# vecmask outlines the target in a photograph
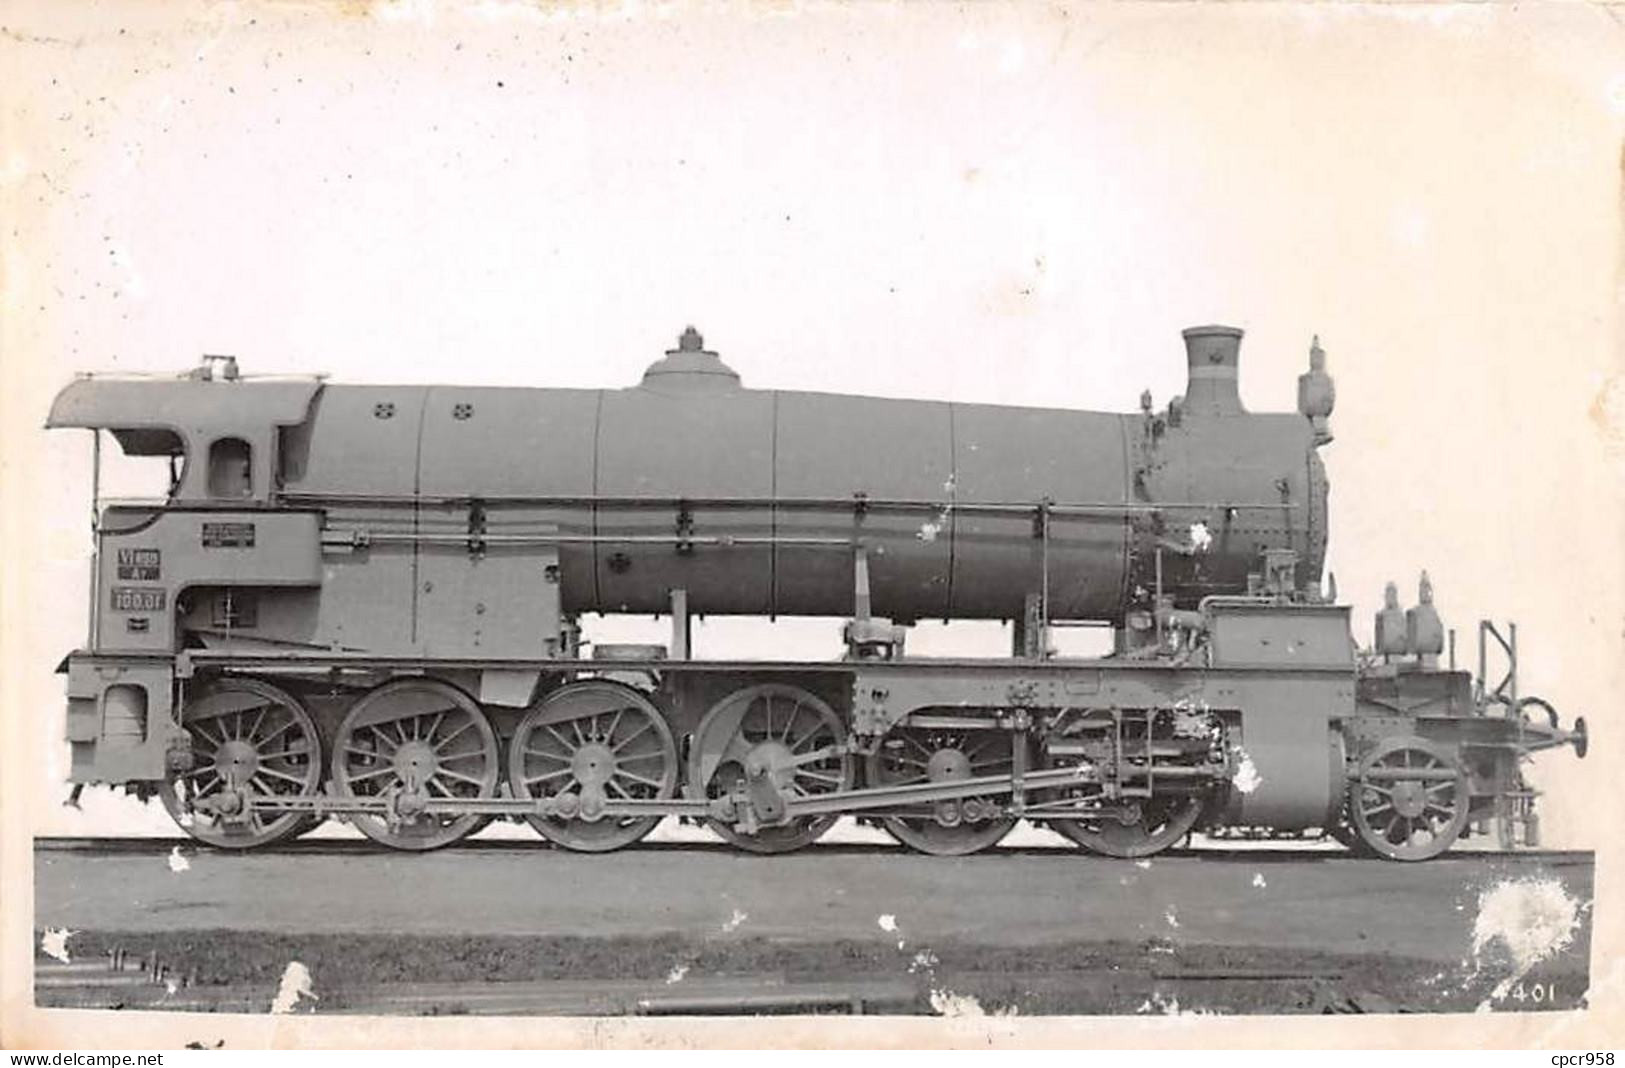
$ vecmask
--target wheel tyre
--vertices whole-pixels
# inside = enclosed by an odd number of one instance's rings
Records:
[[[1149,826],[1143,816],[1140,824],[1126,825],[1108,818],[1091,823],[1080,820],[1051,820],[1050,825],[1057,831],[1090,852],[1119,859],[1139,859],[1154,855],[1174,846],[1194,829],[1205,807],[1205,800],[1200,797],[1151,799],[1158,807]]]
[[[347,712],[335,736],[331,778],[340,797],[376,797],[402,782],[398,771],[391,769],[399,750],[410,743],[427,756],[434,769],[428,777],[441,783],[440,789],[449,795],[476,798],[494,798],[501,770],[499,747],[494,729],[478,703],[456,688],[438,680],[410,678],[391,681],[363,695]],[[477,830],[488,817],[472,813],[454,817],[423,817],[391,827],[383,817],[363,814],[350,817],[357,829],[376,842],[404,851],[426,851],[452,844]],[[448,718],[459,725],[440,734]],[[461,761],[479,759],[476,768]]]
[[[742,761],[753,746],[747,737],[747,722],[772,736],[774,700],[787,703],[790,718],[784,725],[780,740],[804,721],[811,730],[785,743],[788,747],[813,748],[808,742],[825,738],[824,744],[843,744],[846,734],[838,716],[825,702],[806,690],[786,684],[769,683],[743,688],[723,698],[706,713],[696,731],[691,745],[688,784],[695,796],[714,797],[728,793],[743,772]],[[748,835],[721,821],[708,818],[707,825],[728,843],[748,852],[759,854],[782,854],[810,845],[835,824],[838,815],[807,816],[781,826],[764,827]],[[850,754],[840,755],[837,768],[798,769],[791,778],[808,793],[825,793],[851,788],[856,770]],[[730,730],[717,765],[706,769],[705,760],[719,730]]]
[[[899,723],[865,761],[865,783],[871,787],[930,781],[929,763],[937,753],[950,748],[962,754],[979,735],[1002,735],[981,741],[965,755],[967,777],[1009,773],[1014,765],[1009,744],[981,763],[974,760],[990,741],[996,746],[1012,742],[1007,733],[990,730],[957,732],[967,737],[954,737],[952,732],[922,732]],[[898,842],[925,855],[960,856],[973,854],[997,845],[1013,830],[1017,818],[1004,816],[949,826],[931,817],[884,816],[880,826]],[[903,760],[921,767],[919,760],[894,753],[888,762],[885,747],[889,738],[914,747],[927,758],[924,772],[909,774],[898,767]],[[937,745],[947,741],[957,742],[954,746]]]
[[[1421,861],[1440,855],[1452,846],[1468,823],[1470,802],[1467,772],[1447,749],[1420,737],[1402,736],[1385,740],[1361,761],[1359,770],[1349,783],[1348,805],[1354,827],[1364,845],[1378,855],[1397,861]],[[1428,811],[1442,812],[1443,820],[1427,820],[1424,828],[1415,825]],[[1406,779],[1404,771],[1425,772],[1430,778]],[[1418,830],[1427,829],[1429,837],[1419,842],[1414,839]],[[1392,836],[1395,828],[1409,832],[1398,842]]]
[[[320,734],[310,714],[296,697],[277,687],[257,679],[224,678],[190,700],[182,709],[182,724],[191,739],[195,767],[189,771],[168,775],[158,788],[159,797],[175,823],[193,839],[216,848],[242,850],[278,844],[291,839],[320,823],[320,819],[291,812],[278,817],[256,830],[209,822],[190,811],[175,784],[182,779],[204,779],[227,743],[246,743],[255,753],[251,786],[260,780],[282,782],[296,779],[291,791],[285,788],[272,792],[305,797],[319,793],[324,760]],[[266,714],[274,710],[287,720],[280,726],[265,723]],[[243,738],[246,714],[255,711],[255,720],[247,726],[247,738]],[[273,742],[279,747],[270,757],[261,746]],[[268,766],[275,759],[288,762],[276,769]],[[220,738],[209,732],[218,725]],[[216,747],[212,753],[201,746]]]
[[[550,694],[520,721],[509,748],[508,777],[510,792],[520,800],[552,796],[580,788],[587,766],[602,766],[602,761],[588,762],[586,748],[591,744],[610,766],[595,773],[625,796],[665,801],[674,795],[678,785],[678,760],[673,736],[660,709],[636,688],[603,679],[566,684]],[[561,847],[582,852],[608,852],[638,842],[659,826],[662,816],[591,820],[529,815],[525,818],[538,833]],[[578,729],[583,720],[589,721],[585,736]],[[603,736],[604,741],[585,741]]]

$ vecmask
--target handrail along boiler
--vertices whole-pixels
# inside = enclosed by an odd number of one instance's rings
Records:
[[[1215,835],[1332,835],[1356,852],[1422,860],[1494,822],[1505,846],[1536,841],[1534,799],[1520,768],[1536,750],[1587,743],[1583,719],[1563,730],[1549,704],[1518,693],[1514,631],[1481,623],[1479,677],[1457,669],[1424,575],[1419,605],[1403,611],[1391,585],[1368,652],[1355,649],[1348,608],[1321,592],[1328,519],[1323,447],[1334,395],[1317,340],[1294,413],[1247,413],[1236,391],[1240,329],[1187,329],[1188,389],[1164,410],[1113,414],[747,389],[691,327],[633,388],[594,390],[337,385],[317,379],[247,379],[224,357],[176,379],[79,378],[55,399],[48,426],[89,428],[109,432],[128,455],[170,457],[173,487],[162,503],[95,503],[91,635],[65,662],[73,783],[113,783],[162,800],[192,836],[227,849],[275,844],[338,816],[389,847],[424,850],[456,841],[495,818],[524,819],[557,845],[596,852],[635,843],[668,814],[705,822],[741,849],[774,853],[810,844],[844,813],[876,822],[913,849],[955,855],[993,846],[1023,817],[1108,856],[1146,856],[1202,828]],[[845,616],[846,656],[831,662],[698,660],[689,641],[692,615]],[[1010,656],[967,661],[908,655],[908,626],[932,618],[1013,621]],[[587,645],[576,620],[587,612],[669,614],[669,646]],[[1055,655],[1052,627],[1109,625],[1113,652],[1089,660]],[[1506,655],[1506,678],[1489,683],[1489,654]]]

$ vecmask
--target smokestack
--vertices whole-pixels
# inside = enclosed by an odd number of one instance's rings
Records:
[[[1239,399],[1238,384],[1239,343],[1244,333],[1241,329],[1219,325],[1191,327],[1182,332],[1187,347],[1188,379],[1184,408],[1188,415],[1230,415],[1243,413]]]

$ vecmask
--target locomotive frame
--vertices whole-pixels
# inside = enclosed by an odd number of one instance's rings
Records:
[[[273,845],[336,816],[386,846],[414,851],[454,843],[495,818],[523,819],[562,847],[596,852],[634,844],[667,815],[705,822],[736,847],[771,854],[810,845],[842,814],[877,821],[909,848],[952,856],[990,847],[1023,818],[1053,827],[1091,853],[1148,856],[1203,828],[1222,835],[1331,835],[1355,851],[1400,860],[1426,860],[1494,821],[1503,847],[1538,843],[1535,797],[1520,768],[1538,750],[1588,744],[1583,718],[1565,731],[1548,703],[1519,693],[1515,629],[1479,623],[1477,676],[1458,669],[1423,575],[1419,606],[1402,612],[1392,585],[1369,652],[1354,648],[1349,609],[1319,587],[1325,528],[1315,526],[1318,460],[1306,467],[1307,500],[1279,479],[1279,499],[1176,499],[1148,492],[1163,436],[1207,417],[1244,415],[1214,379],[1234,380],[1236,330],[1190,330],[1192,387],[1167,413],[1124,417],[1124,454],[1134,457],[1133,489],[1120,500],[957,500],[951,472],[942,497],[488,493],[301,491],[283,478],[297,458],[288,433],[305,422],[321,382],[244,383],[224,360],[178,382],[78,381],[60,397],[48,425],[88,427],[113,431],[128,449],[183,457],[172,498],[156,506],[96,503],[90,642],[65,659],[74,783],[109,782],[161,798],[191,835],[223,849]],[[846,656],[836,662],[703,660],[692,657],[690,588],[657,580],[638,597],[657,596],[673,624],[669,646],[598,646],[586,657],[566,592],[585,546],[607,573],[624,574],[638,560],[706,561],[716,575],[744,553],[767,552],[775,593],[781,552],[846,577],[844,590],[817,593],[847,606]],[[986,523],[1020,582],[1009,658],[945,661],[906,653],[907,622],[875,615],[871,575],[896,572],[899,550],[966,516]],[[303,597],[339,597],[335,569],[357,574],[394,553],[410,561],[413,648],[388,641],[281,642],[246,633]],[[1085,621],[1056,611],[1057,562],[1087,530],[1121,531],[1123,557],[1111,656],[1056,657],[1052,629]],[[649,374],[669,374],[687,390],[733,374],[689,332]],[[1298,404],[1315,448],[1329,439],[1330,384],[1317,341]],[[1252,515],[1262,538],[1226,557],[1231,572],[1202,586],[1201,558],[1215,536],[1227,546]],[[387,427],[396,404],[360,392],[344,403]],[[572,509],[593,515],[590,533],[556,521]],[[451,419],[470,420],[476,402],[457,401]],[[1488,672],[1497,652],[1507,663],[1499,683]]]

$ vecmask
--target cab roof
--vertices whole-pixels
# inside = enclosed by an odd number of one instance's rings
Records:
[[[170,430],[186,435],[244,431],[254,427],[289,426],[304,422],[313,398],[322,387],[320,380],[212,381],[189,379],[116,379],[91,377],[75,380],[56,396],[46,422],[46,428],[83,428],[117,430]]]

